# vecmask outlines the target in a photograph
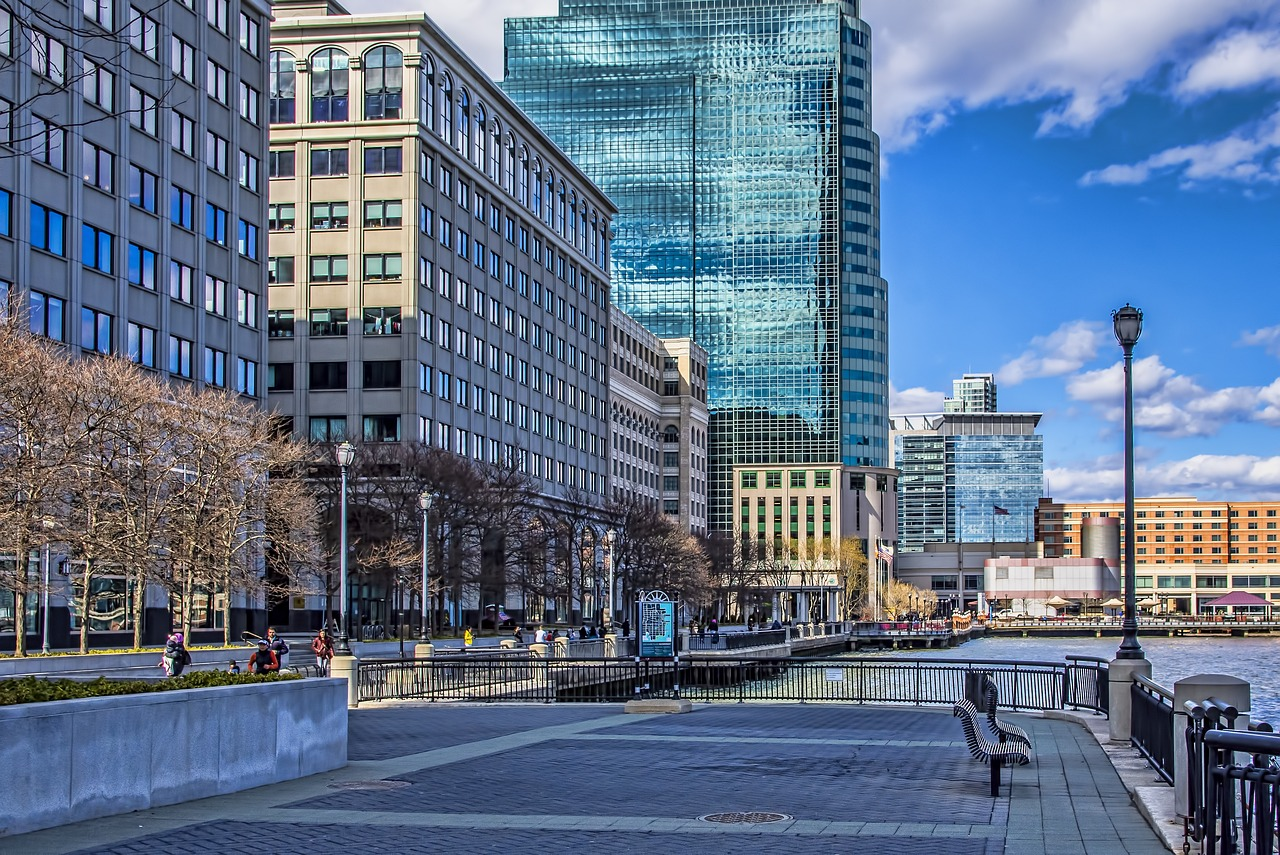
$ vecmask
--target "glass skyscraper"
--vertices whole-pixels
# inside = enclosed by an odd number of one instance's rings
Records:
[[[613,300],[661,337],[691,336],[709,352],[710,528],[732,529],[734,471],[749,466],[829,466],[880,471],[884,491],[888,462],[887,294],[879,263],[879,141],[871,129],[870,31],[853,0],[561,0],[558,17],[508,19],[504,89],[618,206],[612,251]],[[840,479],[861,492],[865,478]]]

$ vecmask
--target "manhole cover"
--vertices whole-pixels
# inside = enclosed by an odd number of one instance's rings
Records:
[[[399,780],[374,780],[370,781],[355,781],[337,782],[329,784],[330,788],[342,790],[392,790],[412,786],[411,782]]]
[[[717,823],[734,824],[758,824],[778,822],[791,819],[791,816],[779,813],[767,812],[730,812],[726,813],[709,814],[699,817],[701,821]]]

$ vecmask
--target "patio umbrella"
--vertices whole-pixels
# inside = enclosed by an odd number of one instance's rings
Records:
[[[1148,597],[1138,602],[1137,606],[1144,608],[1152,608],[1160,604],[1160,600],[1153,597]]]
[[[1124,606],[1124,601],[1114,597],[1100,604],[1104,608],[1119,608]]]
[[[1054,596],[1044,601],[1046,605],[1057,608],[1063,606],[1068,605],[1070,602],[1059,596],[1055,595]]]

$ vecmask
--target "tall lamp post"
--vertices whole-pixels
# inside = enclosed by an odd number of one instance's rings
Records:
[[[335,447],[335,456],[341,471],[340,492],[340,542],[339,546],[340,594],[340,618],[337,638],[334,653],[338,655],[351,655],[351,649],[349,645],[348,585],[347,578],[348,558],[347,537],[347,483],[348,469],[354,460],[355,448],[350,442],[344,441]]]
[[[604,625],[607,630],[612,628],[614,605],[615,577],[615,569],[616,557],[614,551],[616,539],[616,531],[611,528],[606,531],[605,538],[608,551],[608,584],[609,588],[604,619]]]
[[[1122,641],[1116,655],[1118,659],[1145,659],[1144,652],[1137,638],[1135,546],[1133,397],[1132,374],[1132,352],[1142,332],[1143,313],[1139,310],[1127,304],[1112,314],[1114,334],[1123,351],[1125,422],[1124,458],[1125,462],[1124,486],[1125,492],[1124,547],[1124,572],[1125,598]]]
[[[429,515],[434,499],[433,494],[424,490],[420,495],[418,503],[421,510],[423,519],[422,538],[422,619],[421,639],[425,643],[430,637],[430,626],[429,566],[428,549],[429,527]]]

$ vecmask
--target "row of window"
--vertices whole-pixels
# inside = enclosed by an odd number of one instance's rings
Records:
[[[789,488],[804,489],[808,486],[808,471],[791,471],[787,473]],[[783,471],[765,471],[764,476],[764,489],[781,489],[783,484]],[[831,471],[827,470],[813,471],[813,487],[819,489],[823,489],[832,487]],[[759,473],[755,471],[741,471],[740,482],[742,489],[757,489],[759,485]]]

